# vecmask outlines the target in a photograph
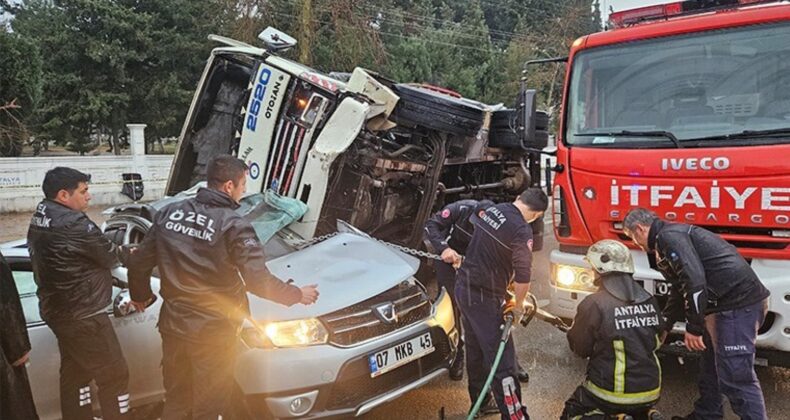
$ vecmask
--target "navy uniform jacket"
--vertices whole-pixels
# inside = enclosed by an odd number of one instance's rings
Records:
[[[469,243],[471,239],[474,228],[470,217],[480,211],[495,204],[487,200],[478,201],[469,199],[470,200],[462,200],[449,204],[440,211],[435,214],[426,222],[425,231],[426,238],[432,245],[436,253],[441,253],[449,247],[453,249],[460,254],[465,254]]]
[[[493,298],[505,298],[511,277],[518,283],[528,283],[531,277],[532,247],[532,230],[514,204],[510,203],[503,203],[481,210],[471,218],[475,228],[466,254],[466,258],[459,271],[458,277],[459,285]]]

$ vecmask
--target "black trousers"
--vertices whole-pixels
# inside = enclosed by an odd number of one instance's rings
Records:
[[[475,402],[482,391],[498,350],[502,334],[500,327],[503,323],[501,300],[483,295],[479,290],[468,290],[464,285],[459,283],[456,288],[456,299],[461,310],[465,334],[466,362],[468,377],[468,389],[471,402]],[[502,420],[529,420],[526,406],[522,404],[521,385],[517,378],[517,365],[513,341],[511,336],[506,343],[501,360],[496,370],[491,386]]]
[[[453,307],[455,324],[460,334],[462,327],[461,313],[455,297],[456,270],[452,265],[441,261],[436,261],[434,266],[439,286],[445,288],[451,300]],[[459,364],[464,362],[464,345],[463,336],[462,332],[459,336],[457,355],[454,364]]]
[[[582,386],[579,386],[565,403],[565,407],[560,420],[601,420],[608,419],[617,414],[629,414],[636,420],[645,420],[649,419],[650,411],[655,403],[646,404],[637,406],[627,406],[615,405],[602,400],[594,396]]]
[[[108,315],[103,314],[80,320],[52,322],[48,324],[57,338],[61,357],[60,378],[60,397],[63,420],[74,420],[93,419],[92,404],[94,399],[91,393],[90,382],[94,379],[98,390],[98,399],[102,408],[102,418],[106,420],[125,418],[130,409],[128,389],[128,368],[119,343]]]
[[[236,358],[236,340],[221,339],[216,342],[195,342],[175,335],[162,333],[163,355],[163,377],[165,392],[165,403],[162,415],[162,420],[190,418],[194,420],[210,419],[215,420],[229,410],[235,383],[233,370]]]

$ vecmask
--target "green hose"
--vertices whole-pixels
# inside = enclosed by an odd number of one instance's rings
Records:
[[[503,332],[495,359],[492,366],[483,388],[474,406],[467,417],[467,420],[473,420],[480,409],[484,400],[488,394],[488,392],[505,349],[509,336],[510,331],[513,321],[513,316],[509,314],[505,318],[505,322]]]

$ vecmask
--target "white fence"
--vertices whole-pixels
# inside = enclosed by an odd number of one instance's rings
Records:
[[[43,197],[41,186],[45,173],[56,166],[68,166],[92,175],[90,190],[92,197],[91,205],[115,205],[133,201],[120,193],[123,183],[121,173],[140,173],[145,187],[143,200],[147,201],[162,198],[173,157],[169,155],[145,155],[143,132],[145,125],[139,124],[129,124],[132,155],[122,156],[89,156],[0,158],[0,213],[13,212],[28,212],[34,210],[36,205]]]

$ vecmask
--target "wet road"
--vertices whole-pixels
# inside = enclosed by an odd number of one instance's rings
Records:
[[[539,320],[534,320],[527,329],[519,328],[514,332],[519,360],[531,375],[531,382],[522,388],[531,418],[536,420],[558,419],[566,399],[583,380],[586,362],[570,353],[564,334]],[[444,406],[447,419],[459,420],[464,418],[471,404],[466,389],[466,381],[455,382],[443,377],[388,404],[377,408],[363,418],[370,420],[377,419],[438,419],[439,410]],[[696,361],[688,360],[681,366],[675,358],[663,358],[663,392],[658,408],[667,420],[673,415],[684,415],[690,412],[697,395],[696,384]],[[790,369],[770,368],[758,368],[758,374],[764,391],[769,419],[787,419],[790,413]],[[538,253],[534,261],[532,290],[539,299],[548,299],[549,250],[558,248],[557,241],[549,231],[545,237],[544,250]],[[727,419],[737,419],[727,406]],[[488,416],[493,420],[499,416]]]
[[[523,388],[526,404],[533,419],[556,419],[561,412],[565,400],[583,380],[585,361],[573,355],[568,348],[564,334],[535,319],[527,329],[519,328],[514,332],[519,360],[530,373],[532,381]],[[439,410],[444,406],[447,419],[463,419],[470,405],[467,394],[465,381],[455,382],[443,377],[392,402],[376,409],[363,418],[370,420],[411,419],[438,419]],[[658,407],[668,420],[673,415],[684,415],[690,411],[697,394],[695,383],[696,373],[696,362],[690,361],[681,366],[675,358],[662,358],[664,377],[662,398]],[[786,419],[790,410],[790,369],[770,368],[758,368],[758,374],[764,391],[769,419]],[[539,299],[548,299],[548,250],[556,248],[557,242],[549,231],[545,238],[545,249],[536,255],[534,269],[533,291]],[[0,242],[25,237],[30,214],[0,215]],[[98,208],[88,212],[92,219],[98,223],[103,221]],[[728,406],[726,419],[735,419]]]

